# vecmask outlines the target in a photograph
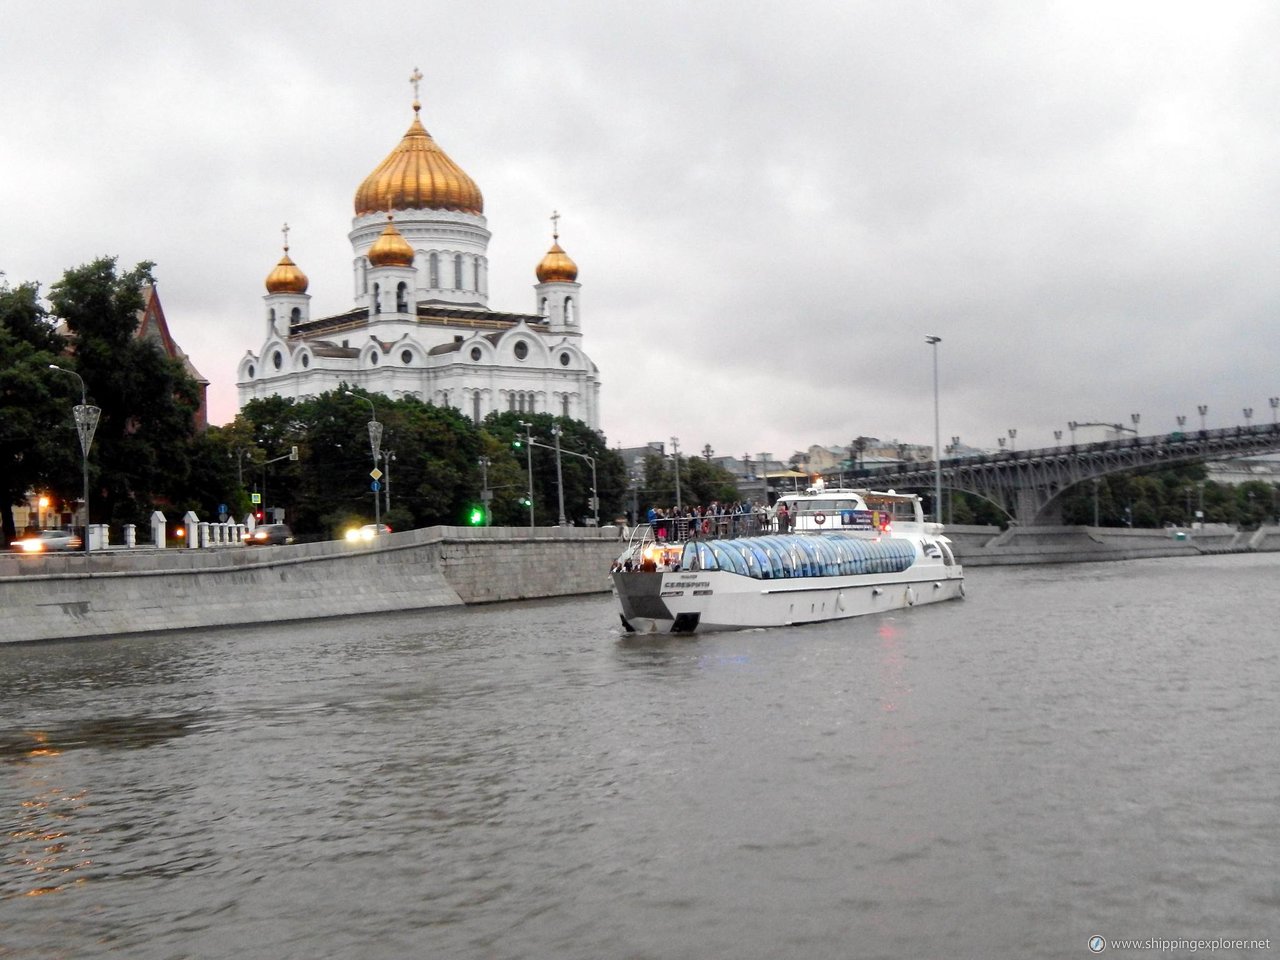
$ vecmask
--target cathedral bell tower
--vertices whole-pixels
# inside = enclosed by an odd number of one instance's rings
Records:
[[[370,315],[405,314],[416,314],[414,250],[395,227],[392,214],[388,212],[386,226],[366,254],[369,262]]]
[[[307,321],[309,316],[308,278],[289,257],[288,235],[289,229],[287,222],[281,230],[284,238],[283,255],[266,279],[265,285],[268,292],[264,298],[267,314],[267,340],[274,336],[285,340],[289,335],[291,326]]]
[[[537,313],[547,319],[550,333],[578,337],[582,336],[580,324],[580,284],[576,282],[578,267],[558,244],[558,213],[554,212],[551,217],[553,225],[553,244],[537,267],[536,275],[539,282],[535,286]]]

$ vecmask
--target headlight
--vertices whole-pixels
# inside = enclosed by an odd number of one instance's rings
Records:
[[[44,550],[44,544],[38,540],[29,539],[22,541],[22,547],[23,551],[28,553],[41,552]]]

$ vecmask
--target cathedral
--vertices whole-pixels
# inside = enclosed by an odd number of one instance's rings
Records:
[[[453,406],[477,422],[492,412],[546,413],[577,419],[599,430],[599,377],[597,367],[583,351],[578,267],[559,245],[558,218],[553,215],[552,245],[535,268],[534,313],[497,312],[488,306],[488,232],[482,194],[475,182],[440,148],[421,123],[417,87],[422,75],[414,70],[413,119],[402,140],[356,189],[350,242],[353,250],[355,304],[342,314],[316,318],[309,313],[308,277],[290,258],[286,225],[283,256],[266,278],[264,340],[257,354],[248,351],[238,365],[239,404],[267,396],[306,397],[347,385],[396,398],[412,396],[432,404]]]

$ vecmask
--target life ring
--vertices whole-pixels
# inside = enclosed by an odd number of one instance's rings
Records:
[[[907,606],[914,606],[916,599],[915,593],[912,587],[908,586],[906,590],[905,598]]]
[[[819,512],[814,515],[814,522],[819,525],[824,524],[826,518],[824,513]]]
[[[701,523],[701,532],[704,534],[709,534],[711,531],[711,524],[709,520],[703,519]]]

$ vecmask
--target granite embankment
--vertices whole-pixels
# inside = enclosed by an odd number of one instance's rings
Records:
[[[997,527],[950,525],[946,531],[961,562],[967,567],[1022,564],[1085,562],[1260,551],[1280,551],[1280,526],[1264,526],[1254,531],[1241,532],[1233,526],[1222,524],[1206,524],[1202,528],[1153,529],[1103,528],[1079,526],[1014,526],[1002,531]]]
[[[270,547],[230,547],[218,549],[112,550],[91,555],[0,556],[0,642],[32,641],[293,620],[599,592],[609,589],[607,571],[621,549],[618,528],[480,528],[432,527],[385,536],[379,544],[354,546],[338,541]]]
[[[91,555],[0,556],[0,642],[34,641],[330,617],[500,601],[604,592],[609,589],[607,570],[621,548],[619,528],[504,528],[434,527],[389,535],[374,547],[336,541],[275,547],[107,551]],[[1280,550],[1280,526],[1242,533],[1229,526],[1211,525],[1199,530],[1179,531],[1074,527],[949,527],[959,560],[968,567],[1014,564],[1079,562]]]

